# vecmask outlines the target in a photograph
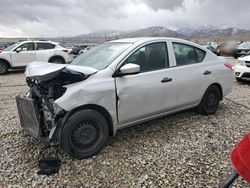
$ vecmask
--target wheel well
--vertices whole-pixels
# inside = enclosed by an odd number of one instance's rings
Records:
[[[71,111],[69,115],[70,115],[77,111],[85,109],[89,109],[94,110],[98,112],[102,115],[103,115],[103,116],[107,122],[109,127],[109,134],[112,135],[113,135],[114,131],[112,118],[109,112],[103,107],[98,105],[92,104],[87,104],[89,105],[84,105],[76,108]]]
[[[62,59],[64,62],[65,63],[66,62],[64,58],[62,56],[56,55],[57,56],[53,56],[49,58],[48,62],[51,62],[53,59],[58,58]]]
[[[0,58],[0,61],[5,62],[8,66],[8,68],[11,68],[11,65],[7,60]]]
[[[219,89],[220,93],[220,100],[224,99],[223,98],[223,91],[221,85],[217,83],[214,83],[212,84],[208,87],[213,86],[215,86]]]

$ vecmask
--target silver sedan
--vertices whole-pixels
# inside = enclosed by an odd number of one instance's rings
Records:
[[[64,151],[73,157],[79,159],[87,158],[99,153],[106,144],[109,136],[114,135],[119,129],[173,113],[196,107],[198,112],[205,115],[210,115],[216,112],[220,101],[231,91],[233,78],[232,67],[221,57],[217,56],[208,50],[194,43],[185,40],[172,38],[131,38],[112,41],[100,45],[79,56],[70,64],[52,64],[44,62],[33,62],[26,69],[27,83],[30,89],[26,96],[17,96],[17,104],[22,127],[35,137],[49,140],[54,145],[61,146]]]

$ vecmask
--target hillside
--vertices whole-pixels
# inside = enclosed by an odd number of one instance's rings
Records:
[[[191,40],[200,43],[205,43],[211,41],[216,41],[218,42],[226,40],[230,40],[245,41],[250,40],[250,31],[242,29],[232,27],[228,28],[218,28],[210,26],[204,26],[196,28],[187,27],[176,30],[172,30],[164,27],[158,26],[153,26],[155,27],[150,27],[136,30],[132,31],[126,31],[110,30],[94,32],[87,34],[65,37],[47,38],[43,38],[43,40],[51,40],[60,42],[65,43],[101,43],[107,41],[121,38],[136,37],[170,37],[183,38]],[[0,43],[16,42],[25,38],[0,38]],[[34,37],[31,39],[40,39]]]

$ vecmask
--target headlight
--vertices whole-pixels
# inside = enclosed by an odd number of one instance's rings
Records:
[[[245,66],[245,61],[239,60],[237,61],[237,65]]]

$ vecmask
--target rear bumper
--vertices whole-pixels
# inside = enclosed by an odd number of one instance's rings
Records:
[[[20,119],[21,125],[26,132],[27,132],[34,137],[39,138],[41,138],[42,134],[42,132],[39,119],[39,114],[34,100],[26,97],[21,96],[17,96],[16,99],[17,107]]]

